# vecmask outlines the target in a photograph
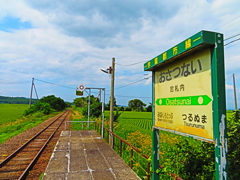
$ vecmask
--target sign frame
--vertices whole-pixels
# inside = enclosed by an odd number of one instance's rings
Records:
[[[152,71],[152,107],[153,111],[152,118],[153,127],[152,136],[152,169],[153,167],[152,179],[155,180],[159,179],[159,174],[156,172],[159,167],[159,129],[164,130],[155,126],[155,94],[155,74],[158,69],[165,66],[169,64],[173,64],[184,57],[188,57],[195,53],[200,52],[206,49],[210,49],[211,77],[212,105],[213,139],[213,143],[215,147],[215,172],[216,180],[228,180],[227,148],[227,137],[226,114],[225,85],[224,51],[223,34],[217,32],[205,31],[204,30],[199,32],[166,51],[145,63],[144,66],[144,71]],[[184,135],[192,136],[188,134]]]

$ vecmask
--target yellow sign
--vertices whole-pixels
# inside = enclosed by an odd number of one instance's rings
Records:
[[[212,104],[211,71],[211,65],[210,48],[182,59],[180,59],[173,64],[169,64],[155,71],[155,81],[154,85],[155,91],[155,126],[180,132],[213,140]],[[185,46],[189,46],[192,42],[187,42]]]

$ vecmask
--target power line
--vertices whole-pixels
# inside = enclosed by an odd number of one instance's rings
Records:
[[[218,29],[228,24],[236,19],[240,17],[240,16],[237,16],[237,17],[233,19],[230,21],[229,21],[226,23],[222,25],[215,29]],[[229,27],[231,27],[229,26],[226,28],[224,29],[227,29]]]
[[[232,38],[240,35],[240,34],[237,34],[235,35],[225,39],[224,41],[228,40]]]
[[[240,38],[239,38],[237,39],[236,39],[232,41],[231,41],[228,43],[223,46],[226,46],[236,41],[240,40]]]
[[[116,88],[115,89],[115,90],[118,89],[126,87],[137,83],[145,80],[150,78],[151,77],[153,76],[149,76],[149,77],[139,80],[129,84]]]
[[[233,75],[232,75],[226,79],[224,80],[226,81],[231,78],[232,78]]]
[[[71,89],[76,89],[71,87],[66,86],[53,83],[41,80],[37,79],[35,79],[35,80],[46,83],[51,84],[57,86],[59,86]]]
[[[141,62],[132,63],[134,64],[124,65],[116,63],[115,64],[122,66],[132,66],[140,63],[147,62],[145,61],[139,61]]]

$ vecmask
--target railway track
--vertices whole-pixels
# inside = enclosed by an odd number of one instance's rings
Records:
[[[42,130],[40,131],[34,136],[30,139],[24,144],[11,154],[4,160],[0,163],[0,179],[21,179],[26,179],[26,177],[29,171],[33,166],[36,162],[41,153],[44,149],[53,136],[60,126],[66,119],[71,110],[68,110],[64,112],[59,116],[57,116],[55,120]]]

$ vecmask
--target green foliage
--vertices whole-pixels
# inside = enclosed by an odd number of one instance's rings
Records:
[[[60,111],[64,110],[67,106],[67,105],[64,101],[63,99],[55,97],[54,95],[50,95],[45,97],[44,97],[39,100],[40,102],[44,103],[48,103],[52,109],[57,110],[55,111]]]
[[[120,111],[124,111],[124,107],[122,106],[121,106],[117,109]]]
[[[128,106],[134,111],[143,111],[143,108],[147,105],[140,100],[138,99],[134,99],[132,101],[131,99],[128,103]]]
[[[228,154],[229,172],[229,179],[240,179],[240,168],[239,170],[240,164],[240,145],[239,141],[240,137],[240,111],[238,110],[236,111],[234,111],[232,117],[227,119],[228,137]]]
[[[90,104],[90,116],[95,117],[99,117],[102,113],[102,103],[98,101],[93,102],[95,103]],[[83,106],[82,113],[86,118],[88,115],[88,108],[87,104],[84,108]]]
[[[174,163],[175,161],[175,166],[170,165],[171,163],[167,164],[166,167],[168,167],[173,171],[178,171],[180,176],[185,180],[192,180],[192,177],[197,180],[212,180],[214,176],[215,171],[214,158],[214,145],[212,144],[189,138],[182,137],[178,137],[178,141],[174,147],[173,145],[173,153],[178,156],[181,161],[177,160],[173,160]],[[175,167],[175,170],[173,168],[171,167]]]
[[[148,112],[152,112],[152,103],[148,103],[150,104],[146,107],[146,111]]]
[[[58,98],[53,95],[51,95],[42,98],[33,105],[28,109],[24,112],[25,117],[26,116],[30,114],[36,113],[37,112],[41,112],[45,115],[50,114],[52,112],[57,111],[61,111],[65,109],[65,108],[69,106],[70,105],[66,103],[60,98]]]
[[[105,109],[106,110],[110,110],[110,104],[111,98],[110,96],[109,102],[106,104]],[[113,103],[113,107],[117,107],[116,98],[114,96]]]
[[[74,99],[74,105],[77,107],[85,107],[83,106],[87,105],[87,98],[83,97],[78,98]]]
[[[133,110],[129,107],[126,107],[125,106],[124,111],[130,111]]]
[[[118,122],[118,119],[122,113],[120,113],[118,109],[117,109],[114,114],[114,122]]]
[[[38,102],[31,106],[29,109],[25,110],[24,115],[25,116],[38,112],[41,112],[45,115],[47,115],[54,111],[55,110],[51,109],[50,104],[46,103],[43,103],[39,101]]]

